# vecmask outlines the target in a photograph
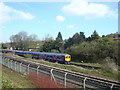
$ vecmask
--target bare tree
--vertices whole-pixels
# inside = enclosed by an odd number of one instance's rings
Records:
[[[27,32],[23,31],[21,32],[17,33],[19,34],[13,35],[10,37],[11,45],[13,49],[22,50],[28,50],[30,45],[32,42],[33,41],[37,40],[37,36],[36,35],[32,35],[28,36]]]

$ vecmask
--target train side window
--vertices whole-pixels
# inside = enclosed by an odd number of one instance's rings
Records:
[[[64,59],[64,56],[62,56],[62,59]]]
[[[60,58],[61,59],[62,59],[61,55]]]
[[[59,56],[56,57],[59,59],[61,59],[61,57]]]

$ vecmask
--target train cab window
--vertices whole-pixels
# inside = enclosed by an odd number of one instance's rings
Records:
[[[65,57],[68,58],[68,56]]]
[[[70,56],[66,56],[65,58],[70,58]]]

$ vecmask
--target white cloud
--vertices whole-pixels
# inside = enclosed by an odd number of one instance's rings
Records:
[[[72,1],[69,5],[64,6],[62,9],[63,12],[68,15],[72,15],[85,16],[85,18],[95,18],[108,16],[112,16],[112,17],[116,15],[117,13],[118,12],[113,12],[113,10],[109,10],[111,9],[106,5],[103,4],[89,3],[87,1],[83,0],[76,0]]]
[[[56,15],[56,20],[62,22],[66,19],[62,16],[58,15],[57,17]]]
[[[75,26],[73,25],[67,25],[69,26],[65,26],[70,29],[75,28]]]
[[[3,3],[0,3],[0,22],[1,24],[6,22],[9,21],[19,19],[30,20],[34,18],[36,16],[31,15],[30,13],[17,10],[8,6]]]

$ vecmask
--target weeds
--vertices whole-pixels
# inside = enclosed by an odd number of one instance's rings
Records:
[[[13,88],[19,88],[14,85],[14,84],[7,80],[2,80],[2,89]]]

